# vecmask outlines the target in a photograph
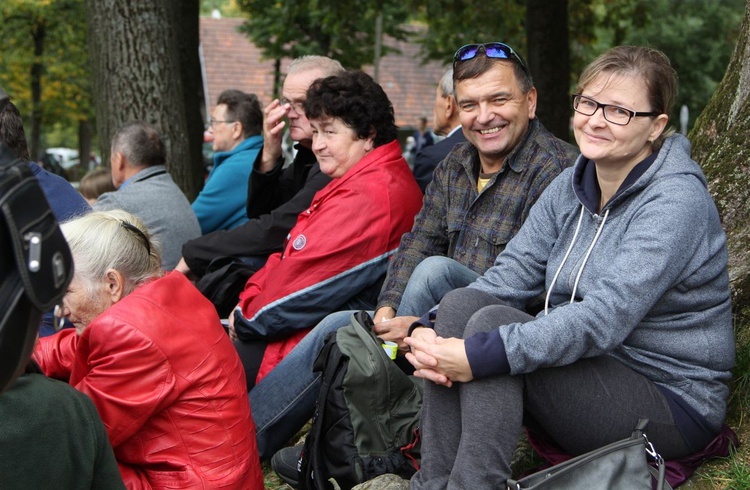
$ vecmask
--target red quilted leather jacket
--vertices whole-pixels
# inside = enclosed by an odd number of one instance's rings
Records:
[[[72,328],[39,340],[34,356],[46,374],[53,378],[64,379],[93,400],[105,425],[127,488],[263,489],[263,483],[242,365],[212,306],[181,273],[172,273],[138,288],[91,322],[79,337]]]

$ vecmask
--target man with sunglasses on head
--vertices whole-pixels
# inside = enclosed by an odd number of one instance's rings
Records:
[[[453,64],[454,93],[465,142],[457,145],[436,168],[411,232],[405,234],[390,264],[374,316],[376,334],[384,340],[397,342],[402,352],[406,351],[404,340],[412,323],[438,303],[443,295],[455,288],[466,286],[492,265],[496,257],[520,228],[530,209],[547,185],[565,168],[573,164],[578,154],[576,148],[550,134],[536,117],[537,94],[525,62],[512,48],[502,43],[464,45],[455,54]],[[266,458],[271,447],[279,448],[312,415],[320,374],[309,372],[327,334],[349,323],[352,312],[339,312],[327,316],[253,391],[250,403],[278,404],[278,415],[271,426],[257,425],[260,454]],[[287,480],[293,479],[298,447],[279,450],[272,459],[273,468]],[[278,389],[279,383],[284,383],[283,393]]]
[[[296,222],[298,215],[309,206],[315,193],[330,183],[330,178],[321,172],[311,148],[312,142],[312,130],[302,108],[307,90],[314,80],[341,73],[345,70],[338,61],[322,56],[303,56],[292,61],[282,87],[282,96],[265,107],[263,116],[263,145],[253,164],[248,190],[246,210],[249,221],[231,230],[217,231],[187,242],[182,248],[182,258],[175,269],[196,278],[204,276],[210,263],[219,257],[240,257],[260,268],[270,254],[281,250],[285,238]],[[287,127],[297,150],[293,162],[285,168],[282,148],[283,133]]]

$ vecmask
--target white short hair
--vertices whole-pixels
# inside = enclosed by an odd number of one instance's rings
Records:
[[[137,217],[123,210],[113,210],[104,212],[93,212],[62,224],[61,228],[73,255],[75,275],[89,292],[104,279],[107,270],[114,269],[123,275],[126,285],[126,294],[142,283],[161,274],[161,258],[160,245],[151,237],[145,224]]]
[[[287,75],[302,72],[316,70],[321,72],[321,78],[338,75],[344,72],[345,70],[340,62],[325,56],[311,55],[307,55],[296,58],[292,61],[288,69]]]

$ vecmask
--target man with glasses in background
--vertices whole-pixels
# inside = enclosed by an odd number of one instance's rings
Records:
[[[312,130],[302,108],[307,90],[314,80],[341,73],[344,69],[339,62],[323,56],[303,56],[292,61],[282,87],[282,96],[265,107],[263,121],[263,145],[253,164],[249,180],[246,209],[249,221],[231,230],[220,230],[187,242],[182,248],[182,258],[176,269],[196,279],[204,276],[210,263],[223,257],[241,257],[259,269],[270,254],[281,250],[285,238],[296,222],[297,216],[309,206],[315,193],[330,182],[330,178],[322,173],[311,149],[312,141]],[[295,160],[284,168],[282,145],[284,130],[288,127],[291,140],[297,141]],[[246,281],[241,281],[240,290]]]
[[[213,137],[213,166],[203,188],[192,205],[203,234],[218,230],[232,229],[248,220],[245,210],[249,181],[253,163],[258,155],[263,143],[262,133],[263,116],[260,104],[255,94],[248,94],[238,90],[230,89],[222,92],[212,113],[209,130]]]
[[[564,168],[573,164],[579,152],[571,145],[556,138],[546,130],[536,117],[537,94],[525,62],[512,48],[502,43],[464,45],[455,54],[453,62],[454,93],[463,133],[467,141],[457,145],[436,168],[411,232],[405,234],[390,264],[374,316],[376,334],[384,340],[397,342],[402,353],[407,349],[403,341],[411,324],[435,305],[450,290],[467,285],[492,265],[496,257],[520,228],[530,209],[545,188]],[[349,323],[352,312],[338,312],[328,316],[265,378],[251,391],[251,406],[275,406],[277,415],[272,424],[256,424],[260,457],[268,457],[272,450],[280,448],[312,415],[319,384],[319,373],[312,373],[311,368],[327,334]],[[272,466],[284,480],[294,482],[299,448],[285,448],[273,455]]]

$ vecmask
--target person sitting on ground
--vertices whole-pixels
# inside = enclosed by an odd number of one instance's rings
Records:
[[[158,130],[151,125],[140,121],[127,123],[118,129],[112,139],[110,162],[114,186],[119,190],[102,194],[92,208],[97,211],[122,209],[136,215],[145,223],[149,230],[163,246],[162,259],[162,267],[166,270],[172,270],[180,259],[180,249],[185,242],[201,235],[200,226],[187,198],[173,180],[166,167],[166,149]]]
[[[58,175],[49,172],[29,159],[29,153],[22,120],[19,110],[10,100],[6,99],[4,107],[0,107],[0,143],[4,144],[23,162],[27,165],[37,180],[58,222],[63,222],[83,215],[91,211],[91,207],[69,182]],[[46,311],[43,316],[39,329],[39,335],[43,337],[54,334],[57,330],[52,311]],[[69,323],[63,326],[70,327]]]
[[[433,132],[446,138],[432,145],[426,146],[415,155],[413,166],[413,173],[421,189],[425,192],[427,185],[431,182],[433,173],[436,167],[450,152],[457,144],[466,141],[461,125],[459,110],[454,97],[453,69],[449,68],[442,77],[436,89],[436,95],[433,110]]]
[[[665,130],[676,94],[677,76],[664,53],[644,47],[621,46],[604,53],[583,70],[573,97],[574,134],[582,154],[573,168],[565,170],[541,196],[518,234],[498,257],[493,267],[469,286],[447,294],[440,304],[434,324],[424,317],[405,340],[412,350],[406,355],[425,382],[422,418],[422,466],[411,482],[411,489],[456,488],[499,488],[511,476],[510,465],[524,423],[531,431],[546,434],[566,452],[577,456],[629,436],[639,419],[649,419],[648,438],[665,459],[681,458],[701,450],[721,431],[735,356],[725,234],[700,167],[691,159],[688,139]],[[546,289],[544,310],[535,317],[522,310]]]
[[[334,180],[315,195],[309,208],[299,216],[283,252],[272,255],[264,267],[250,278],[230,319],[229,328],[246,369],[249,388],[271,371],[313,326],[329,313],[344,308],[369,308],[373,306],[389,261],[402,235],[410,229],[421,204],[422,195],[400,151],[392,104],[382,88],[368,75],[362,72],[345,73],[315,81],[307,92],[303,107],[312,127],[312,148],[323,172]]]
[[[76,327],[40,340],[34,351],[34,358],[48,376],[66,381],[92,399],[105,425],[123,478],[128,488],[169,488],[182,487],[263,489],[263,484],[242,365],[211,303],[203,297],[183,274],[171,273],[162,277],[159,247],[141,220],[123,210],[96,212],[61,225],[74,259],[75,274],[62,303],[63,313]]]
[[[0,197],[6,209],[0,215],[0,263],[1,314],[0,319],[0,481],[4,490],[50,488],[81,489],[125,489],[103,423],[90,399],[66,384],[45,377],[29,357],[42,312],[38,306],[40,291],[26,288],[38,286],[42,294],[52,302],[62,297],[70,279],[70,261],[63,259],[56,262],[54,272],[49,276],[59,280],[52,287],[43,281],[30,283],[20,279],[29,272],[19,269],[27,266],[26,261],[16,261],[16,253],[22,253],[25,242],[11,238],[18,230],[18,223],[36,219],[50,212],[49,204],[42,197],[42,190],[29,182],[13,190],[24,194],[18,196],[21,206],[7,206],[10,163],[18,157],[0,141],[0,171],[4,184],[0,185]],[[64,239],[55,244],[53,240],[44,244],[50,256],[69,254]],[[37,272],[46,276],[53,267],[52,261],[42,261]],[[0,88],[0,106],[4,93]]]
[[[90,205],[94,205],[103,193],[117,191],[112,180],[112,175],[110,170],[105,168],[97,168],[87,173],[80,179],[78,190],[83,197]]]
[[[249,221],[231,230],[213,232],[187,242],[182,246],[182,258],[175,269],[194,279],[199,279],[207,273],[210,264],[225,257],[241,258],[260,269],[270,254],[281,251],[285,240],[300,213],[307,209],[315,194],[332,180],[322,172],[310,148],[312,140],[312,130],[302,107],[306,92],[314,80],[342,73],[344,69],[339,62],[323,56],[303,56],[292,61],[282,87],[282,97],[271,102],[264,110],[263,148],[253,163],[249,181],[246,208]],[[282,143],[284,130],[288,128],[291,139],[297,142],[294,160],[290,165],[284,166]]]
[[[552,180],[575,161],[578,151],[571,145],[554,137],[535,116],[537,98],[531,75],[522,59],[511,47],[501,43],[471,44],[459,50],[466,59],[456,65],[453,75],[461,126],[469,141],[457,144],[437,167],[411,231],[404,236],[390,263],[374,316],[376,333],[384,340],[398,342],[402,353],[406,351],[404,341],[410,324],[440,301],[447,291],[467,285],[487,269],[524,222],[533,204]],[[352,311],[339,311],[328,316],[263,380],[250,391],[261,457],[271,459],[277,473],[297,477],[295,448],[281,449],[312,416],[320,383],[320,374],[313,372],[312,366],[328,334],[350,323]],[[410,366],[402,355],[395,360],[406,371]],[[508,94],[503,104],[495,101],[497,93]],[[466,51],[475,55],[468,60]]]
[[[0,479],[4,490],[54,487],[59,488],[84,490],[95,489],[109,490],[125,488],[104,426],[91,400],[65,383],[47,378],[31,359],[25,371],[6,392],[0,394]]]
[[[213,166],[201,191],[191,206],[200,224],[202,233],[206,234],[218,230],[228,230],[236,227],[247,221],[245,206],[248,193],[248,183],[251,176],[252,165],[262,147],[263,139],[261,135],[263,126],[263,116],[257,95],[231,89],[223,91],[219,96],[217,104],[212,113],[209,130],[213,136]]]
[[[25,162],[37,179],[43,191],[58,222],[62,222],[85,214],[91,211],[91,207],[69,182],[63,178],[44,169],[30,159],[23,123],[19,110],[10,100],[6,100],[3,107],[0,107],[0,142],[6,145],[21,161]]]

